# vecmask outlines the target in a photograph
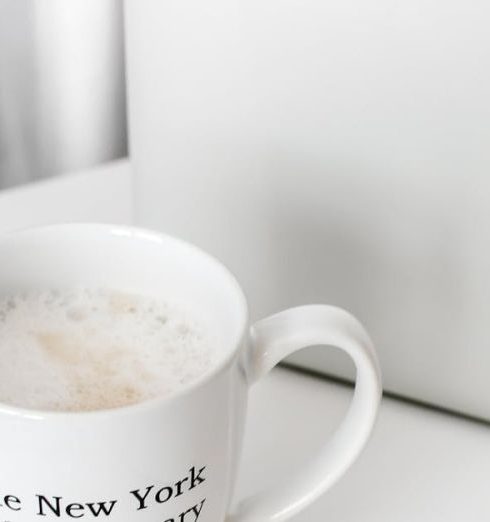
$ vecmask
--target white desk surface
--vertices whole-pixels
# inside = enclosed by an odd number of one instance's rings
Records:
[[[83,221],[121,223],[131,223],[133,216],[133,202],[131,169],[127,160],[119,160],[87,170],[55,177],[0,191],[0,233],[21,228],[57,222],[72,222]]]
[[[490,520],[490,427],[391,399],[383,399],[375,431],[365,451],[347,474],[315,504],[294,518],[294,522],[481,522]],[[339,384],[280,368],[274,370],[268,378],[256,385],[251,392],[249,416],[241,474],[238,486],[237,497],[257,491],[275,479],[295,473],[308,456],[315,453],[327,434],[331,433],[346,409],[352,390]]]

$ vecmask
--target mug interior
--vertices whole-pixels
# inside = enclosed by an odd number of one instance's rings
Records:
[[[193,315],[208,325],[217,344],[218,358],[211,372],[226,364],[239,348],[247,323],[247,306],[242,290],[233,275],[217,260],[193,245],[167,235],[131,227],[99,224],[63,224],[31,228],[4,235],[0,238],[0,296],[33,291],[73,289],[79,287],[106,288],[139,294],[183,306]]]

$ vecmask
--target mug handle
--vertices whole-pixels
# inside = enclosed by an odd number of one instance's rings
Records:
[[[308,305],[289,309],[257,322],[251,328],[251,346],[248,354],[247,369],[250,385],[262,378],[283,359],[294,352],[306,347],[315,345],[334,346],[344,350],[354,361],[357,373],[354,395],[348,411],[342,423],[318,455],[314,457],[298,475],[274,488],[242,501],[226,522],[278,522],[290,518],[310,504],[335,483],[357,458],[368,439],[373,427],[382,391],[379,365],[371,340],[362,325],[349,313],[339,308],[325,305]]]

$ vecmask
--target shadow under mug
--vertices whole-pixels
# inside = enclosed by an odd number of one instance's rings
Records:
[[[29,410],[0,404],[0,519],[30,521],[39,520],[110,519],[120,522],[277,522],[290,518],[328,489],[356,459],[368,439],[374,423],[381,393],[380,371],[373,345],[361,324],[343,309],[320,304],[300,306],[276,314],[249,326],[245,295],[231,273],[216,259],[182,240],[142,229],[100,224],[62,224],[29,229],[0,236],[0,295],[51,288],[110,287],[186,304],[213,327],[218,337],[219,358],[211,370],[179,393],[112,410],[67,413]],[[313,345],[336,346],[353,358],[357,371],[355,391],[350,408],[337,431],[297,476],[279,484],[273,489],[241,502],[229,512],[236,478],[244,430],[248,389],[284,358],[302,348]]]

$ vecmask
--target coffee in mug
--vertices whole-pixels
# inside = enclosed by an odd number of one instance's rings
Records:
[[[216,346],[211,337],[210,328],[183,307],[143,295],[111,289],[78,288],[73,290],[30,292],[0,298],[0,402],[25,408],[55,411],[87,411],[121,407],[157,397],[168,396],[198,379],[208,371],[216,357]]]

